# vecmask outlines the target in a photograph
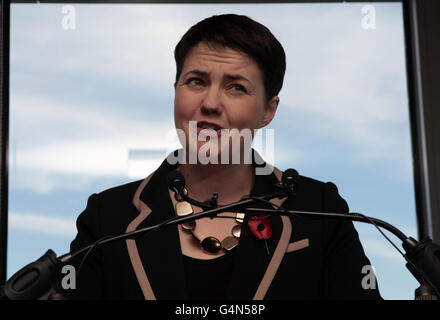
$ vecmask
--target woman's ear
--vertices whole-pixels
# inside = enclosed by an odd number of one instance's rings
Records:
[[[274,117],[276,113],[277,108],[280,100],[278,96],[274,96],[268,103],[264,111],[264,115],[260,123],[260,127],[258,128],[262,128],[266,126],[271,122]]]

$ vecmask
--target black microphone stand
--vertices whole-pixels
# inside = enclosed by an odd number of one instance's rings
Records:
[[[416,300],[440,299],[440,247],[427,238],[419,242],[412,238],[406,236],[396,228],[381,220],[354,213],[350,214],[314,212],[287,210],[283,208],[277,209],[249,208],[248,206],[261,201],[265,202],[276,197],[282,198],[292,193],[292,186],[284,186],[278,183],[279,191],[267,196],[247,198],[237,202],[223,206],[218,206],[214,203],[201,203],[194,200],[181,193],[182,198],[192,203],[196,203],[210,209],[192,215],[172,218],[159,224],[114,237],[107,237],[74,253],[70,253],[57,258],[54,252],[50,249],[38,260],[24,267],[13,275],[0,290],[0,299],[20,300],[39,299],[48,299],[56,300],[65,298],[60,287],[61,268],[79,255],[89,251],[97,246],[124,239],[132,239],[163,227],[180,224],[205,217],[213,217],[217,214],[226,211],[244,212],[248,214],[255,213],[319,216],[348,219],[355,221],[372,223],[388,230],[398,237],[403,243],[402,245],[406,252],[404,257],[408,262],[406,266],[421,285],[416,291]]]

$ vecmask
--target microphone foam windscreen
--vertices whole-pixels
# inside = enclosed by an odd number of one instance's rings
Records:
[[[170,172],[169,172],[167,176],[167,184],[170,189],[173,190],[174,188],[180,191],[181,190],[185,187],[185,181],[184,177],[181,172],[175,170]]]
[[[297,182],[299,178],[299,176],[298,172],[294,169],[287,169],[287,170],[283,172],[282,179],[283,182],[285,182],[289,180],[295,182]]]

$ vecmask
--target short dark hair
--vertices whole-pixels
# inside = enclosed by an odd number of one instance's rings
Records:
[[[266,102],[270,101],[273,96],[277,96],[282,87],[286,66],[285,52],[281,44],[273,35],[268,28],[246,16],[233,14],[224,14],[222,15],[215,15],[199,22],[193,26],[185,33],[176,46],[174,54],[177,68],[175,84],[176,85],[182,71],[184,62],[187,55],[191,49],[201,42],[214,46],[219,45],[224,48],[228,48],[246,53],[258,64],[262,72],[265,91]]]

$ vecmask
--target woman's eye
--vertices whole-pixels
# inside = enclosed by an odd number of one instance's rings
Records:
[[[237,84],[235,84],[234,83],[233,88],[236,88],[235,92],[236,91],[238,91],[247,92],[245,87],[241,85]]]
[[[188,79],[186,83],[189,84],[195,84],[193,85],[203,84],[203,81],[201,79],[197,78],[192,78]]]

